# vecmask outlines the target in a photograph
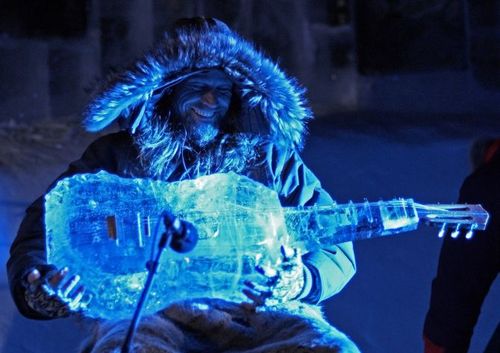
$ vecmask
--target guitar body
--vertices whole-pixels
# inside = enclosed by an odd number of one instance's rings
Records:
[[[260,277],[254,270],[256,264],[275,263],[281,244],[286,244],[288,238],[282,209],[276,192],[234,173],[209,176],[193,180],[169,183],[144,179],[125,179],[102,171],[96,174],[81,174],[60,181],[46,196],[46,225],[48,262],[60,267],[69,266],[74,273],[80,274],[82,282],[94,297],[86,314],[92,317],[117,318],[131,317],[147,275],[146,264],[151,258],[152,250],[156,251],[159,238],[158,217],[165,210],[195,225],[199,234],[199,240],[195,249],[187,254],[180,254],[167,250],[162,256],[159,269],[144,309],[145,313],[153,313],[171,302],[183,299],[201,297],[216,297],[239,302],[245,298],[241,292],[243,279],[258,281]]]

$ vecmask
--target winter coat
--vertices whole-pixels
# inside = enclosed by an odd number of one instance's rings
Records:
[[[289,78],[269,59],[222,23],[217,22],[215,26],[201,26],[197,28],[178,27],[166,34],[164,40],[151,52],[127,71],[110,78],[94,97],[86,112],[85,125],[89,131],[99,131],[118,120],[124,131],[102,137],[89,146],[81,158],[70,164],[69,169],[58,178],[80,173],[95,172],[102,169],[122,176],[148,177],[139,161],[137,148],[134,142],[135,134],[151,120],[159,99],[168,93],[175,84],[194,74],[207,69],[221,69],[233,82],[233,89],[231,114],[228,118],[233,130],[239,133],[261,136],[263,142],[258,148],[261,162],[246,170],[245,174],[277,191],[283,206],[323,204],[332,204],[330,196],[322,189],[319,181],[301,160],[298,153],[302,147],[307,121],[313,117],[303,95],[304,91],[293,79]],[[28,209],[12,247],[8,267],[8,276],[13,297],[21,313],[30,318],[44,319],[32,310],[24,303],[22,279],[35,266],[47,271],[45,245],[43,199],[39,198]],[[311,278],[306,282],[310,293],[308,301],[319,302],[340,291],[355,273],[355,261],[351,242],[306,254],[303,259],[310,270]],[[175,172],[165,179],[173,181],[179,175]],[[166,134],[173,133],[167,129]],[[179,172],[179,164],[175,169]]]
[[[474,328],[479,316],[482,304],[492,284],[500,271],[500,150],[488,163],[482,165],[466,178],[460,190],[459,203],[480,204],[490,213],[489,223],[485,231],[477,231],[473,238],[467,240],[463,236],[454,239],[450,237],[445,238],[440,255],[437,276],[433,281],[430,307],[426,317],[424,328],[424,335],[428,341],[429,352],[432,352],[431,346],[443,347],[445,353],[467,353]],[[500,327],[497,327],[496,346],[498,350],[498,336]]]

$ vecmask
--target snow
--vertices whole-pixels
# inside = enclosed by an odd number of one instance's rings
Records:
[[[303,158],[322,181],[324,186],[338,202],[388,199],[395,197],[411,197],[421,203],[450,203],[455,201],[463,178],[469,173],[468,154],[472,138],[497,131],[485,126],[439,126],[400,125],[372,123],[351,128],[345,124],[328,123],[323,119],[313,124]],[[325,311],[331,323],[349,335],[365,353],[422,353],[422,327],[429,300],[431,281],[435,274],[441,241],[437,236],[438,229],[420,228],[416,231],[394,237],[360,241],[355,244],[358,267],[358,273],[342,292],[325,303]],[[0,226],[4,235],[0,240],[0,258],[4,263],[7,259],[8,248],[27,204],[44,191],[49,182],[63,170],[67,162],[77,157],[90,137],[76,139],[70,134],[50,162],[27,164],[26,160],[13,171],[5,169],[6,162],[0,163]],[[88,329],[72,319],[44,322],[27,320],[18,314],[10,297],[4,268],[0,273],[0,353],[75,352],[82,339],[88,335]],[[499,320],[500,284],[497,280],[485,302],[470,352],[481,352]],[[29,153],[36,153],[37,144],[25,142],[24,147]]]

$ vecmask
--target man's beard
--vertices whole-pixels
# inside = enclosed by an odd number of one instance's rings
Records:
[[[213,138],[201,139],[197,134],[189,133],[184,129],[175,129],[164,119],[154,116],[147,125],[141,128],[136,137],[136,143],[139,148],[141,163],[151,177],[167,180],[175,173],[175,180],[189,179],[208,174],[230,172],[243,173],[245,169],[255,164],[258,156],[258,146],[263,141],[259,136],[237,133],[228,133],[209,131]],[[208,138],[208,132],[200,129],[199,133]]]
[[[214,141],[219,133],[219,129],[211,124],[201,124],[191,128],[187,133],[187,138],[188,136],[189,141],[193,146],[204,147],[210,144],[210,142]]]

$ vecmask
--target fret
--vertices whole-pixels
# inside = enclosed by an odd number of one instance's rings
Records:
[[[144,235],[149,238],[151,237],[151,219],[149,215],[148,215],[143,218],[143,225]]]
[[[136,212],[136,218],[137,234],[139,247],[143,248],[144,247],[143,230],[143,220],[142,216],[140,212]]]

